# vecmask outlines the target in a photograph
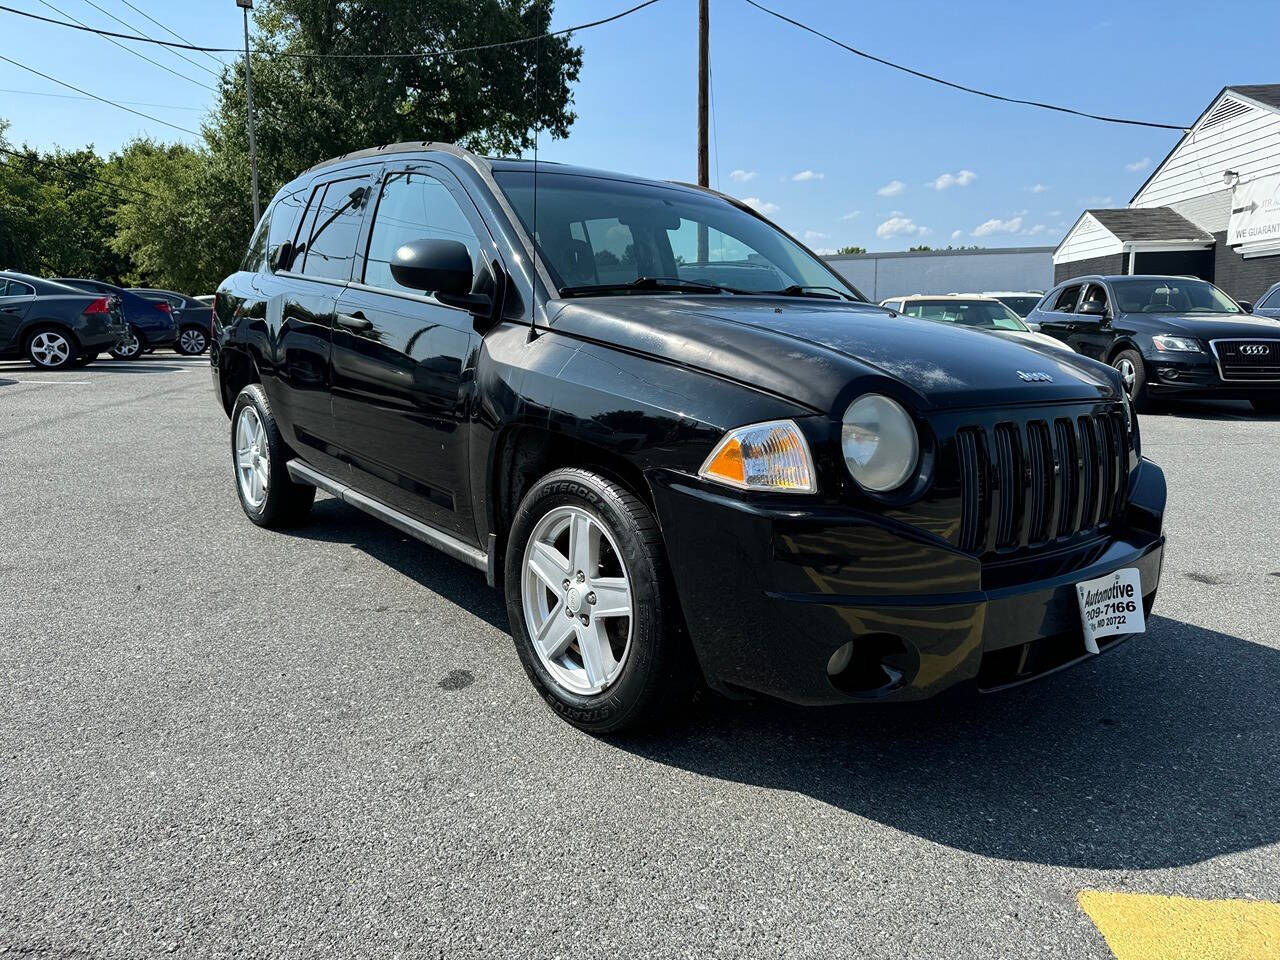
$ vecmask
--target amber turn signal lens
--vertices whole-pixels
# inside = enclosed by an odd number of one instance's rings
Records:
[[[816,492],[816,477],[808,444],[794,421],[784,420],[746,426],[734,429],[725,436],[708,457],[698,475],[712,481],[741,489],[801,493]]]

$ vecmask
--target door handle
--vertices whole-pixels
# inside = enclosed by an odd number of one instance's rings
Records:
[[[362,331],[367,330],[372,327],[372,322],[365,317],[360,311],[350,314],[339,313],[337,316],[337,323],[346,328],[355,331]]]
[[[0,308],[0,313],[15,314],[19,312],[20,308],[15,306],[8,306],[6,307]]]

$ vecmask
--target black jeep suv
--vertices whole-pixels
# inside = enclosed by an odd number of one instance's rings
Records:
[[[1083,354],[1116,366],[1136,408],[1142,411],[1161,398],[1211,398],[1249,400],[1258,413],[1280,413],[1280,321],[1264,316],[1254,316],[1211,283],[1186,276],[1078,276],[1056,287],[1043,297],[1026,321],[1038,323],[1041,332],[1065,342]]]
[[[216,395],[231,418],[230,456],[236,490],[248,518],[265,527],[303,521],[318,488],[479,569],[504,589],[516,648],[530,679],[560,716],[593,732],[619,730],[675,708],[700,681],[730,695],[764,694],[808,704],[923,698],[963,681],[988,690],[1020,682],[1101,651],[1143,627],[1160,578],[1165,484],[1160,468],[1140,456],[1139,430],[1114,369],[1068,352],[1048,354],[988,334],[895,315],[867,303],[814,255],[745,205],[706,190],[554,165],[481,158],[451,146],[420,143],[365,150],[315,167],[281,189],[259,224],[241,268],[217,292],[211,357]]]

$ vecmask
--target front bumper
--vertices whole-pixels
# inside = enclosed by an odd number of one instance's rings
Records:
[[[1163,561],[1165,488],[1161,468],[1144,459],[1132,476],[1124,528],[1067,549],[987,563],[918,530],[852,509],[753,502],[669,473],[651,476],[657,511],[690,637],[709,685],[726,694],[756,693],[805,704],[924,699],[965,681],[990,690],[1031,679],[1086,657],[1074,585],[1123,567],[1138,567],[1147,610],[1154,600]],[[853,640],[853,667],[833,679],[827,669],[833,653]],[[1122,638],[1105,638],[1104,649]]]
[[[1202,399],[1247,400],[1268,396],[1280,396],[1280,381],[1224,379],[1222,371],[1212,354],[1189,354],[1170,352],[1144,356],[1147,379],[1147,389],[1152,396],[1173,398]]]

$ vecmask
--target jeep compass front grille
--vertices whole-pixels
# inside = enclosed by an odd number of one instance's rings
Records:
[[[956,433],[956,446],[961,475],[962,512],[959,546],[969,552],[983,553],[1038,546],[1108,525],[1125,507],[1130,446],[1122,412],[997,423],[991,431],[979,426],[965,426]]]

